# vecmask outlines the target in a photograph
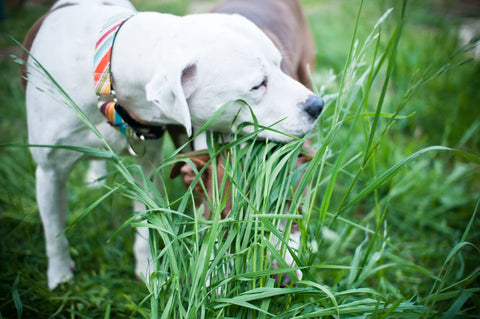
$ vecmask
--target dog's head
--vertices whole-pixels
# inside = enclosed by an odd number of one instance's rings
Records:
[[[293,136],[301,137],[312,128],[323,107],[323,100],[304,86],[281,71],[280,66],[282,58],[279,51],[268,37],[250,21],[237,15],[205,14],[183,17],[175,36],[171,39],[181,50],[175,51],[161,62],[152,79],[146,86],[147,100],[156,104],[161,108],[167,108],[169,119],[184,126],[189,134],[192,126],[201,127],[211,119],[215,112],[225,105],[224,111],[211,125],[210,129],[226,132],[240,130],[240,133],[248,133],[254,130],[253,126],[240,125],[247,122],[253,123],[255,117],[260,126],[269,127]],[[283,142],[290,140],[290,137],[268,130],[260,132],[260,137]]]

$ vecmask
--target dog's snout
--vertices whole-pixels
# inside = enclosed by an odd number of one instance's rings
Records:
[[[313,119],[317,119],[323,109],[324,103],[323,99],[320,96],[316,95],[310,95],[306,101],[304,103],[304,109],[307,114]]]

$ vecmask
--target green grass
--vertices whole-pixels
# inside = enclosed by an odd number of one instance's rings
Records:
[[[136,184],[130,176],[141,172],[130,159],[121,159],[110,153],[108,185],[118,189],[90,212],[87,208],[111,189],[87,190],[83,180],[87,164],[77,166],[69,181],[70,223],[67,232],[78,270],[74,283],[65,285],[52,292],[46,288],[46,263],[42,230],[34,197],[34,164],[26,148],[2,147],[0,155],[0,232],[1,240],[0,315],[7,318],[57,317],[84,318],[168,318],[322,318],[339,317],[398,318],[468,318],[480,314],[479,269],[480,223],[477,216],[480,197],[479,140],[479,61],[464,63],[469,54],[454,54],[459,48],[455,34],[457,21],[443,18],[434,2],[413,0],[408,3],[403,20],[400,1],[366,1],[355,27],[360,1],[304,1],[304,5],[317,42],[317,67],[312,79],[320,92],[328,94],[328,105],[316,129],[308,136],[314,140],[315,158],[307,165],[295,170],[295,160],[303,140],[295,141],[282,146],[256,141],[254,132],[243,147],[237,142],[221,147],[213,136],[208,151],[213,157],[227,147],[230,153],[226,171],[232,186],[233,211],[226,220],[219,219],[225,184],[219,184],[210,201],[214,219],[207,221],[202,220],[202,208],[192,208],[192,191],[182,192],[177,180],[175,192],[162,196],[151,183]],[[18,78],[18,65],[6,59],[0,61],[1,144],[26,144],[24,101]],[[300,249],[293,252],[304,276],[293,287],[277,288],[272,279],[271,259],[277,259],[281,267],[280,273],[292,271],[282,260],[287,236],[276,230],[284,217],[288,223],[298,220],[302,233]],[[148,285],[133,279],[132,228],[141,220],[149,220],[158,263]],[[145,2],[138,7],[172,10],[177,13],[185,13],[187,2]],[[180,159],[167,156],[158,170],[160,188],[172,186],[167,177],[170,165]],[[7,26],[18,39],[26,31],[18,16],[13,15]],[[130,197],[146,203],[147,211],[132,215]],[[373,29],[378,20],[391,7],[395,8],[377,29]],[[361,51],[370,33],[379,34]],[[39,7],[26,7],[27,16],[39,11]],[[2,36],[2,46],[12,45]]]

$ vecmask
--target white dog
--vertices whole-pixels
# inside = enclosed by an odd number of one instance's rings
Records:
[[[283,73],[280,68],[281,55],[266,35],[252,23],[241,16],[217,14],[193,15],[182,17],[149,12],[137,13],[128,1],[120,0],[63,0],[56,3],[43,20],[35,25],[27,37],[31,53],[89,118],[116,152],[123,152],[128,146],[127,139],[121,130],[130,131],[140,140],[146,139],[146,154],[138,159],[147,174],[160,162],[161,134],[165,125],[181,125],[188,135],[204,125],[219,108],[230,103],[224,113],[212,124],[211,129],[230,133],[240,127],[244,134],[254,129],[250,126],[238,126],[243,123],[252,121],[252,109],[260,125],[268,126],[292,136],[302,136],[311,129],[323,106],[323,101],[304,86]],[[58,236],[65,228],[67,201],[66,181],[74,164],[84,156],[80,153],[58,148],[32,148],[31,152],[37,164],[36,177],[37,200],[45,233],[48,262],[48,284],[51,289],[73,277],[73,264],[65,235]],[[55,86],[34,66],[33,59],[29,57],[27,65],[28,83],[26,89],[29,137],[30,144],[55,145],[69,145],[102,148],[102,143],[74,111],[67,107],[57,94]],[[114,32],[110,61],[112,66],[106,69],[107,78],[111,75],[113,83],[103,83],[95,74],[94,58],[101,50],[98,45],[110,27],[111,18],[123,16]],[[135,244],[136,270],[137,276],[147,271],[149,252],[147,231],[139,229]],[[266,130],[260,133],[260,137],[282,142],[290,140],[287,136]],[[99,112],[97,91],[103,106]],[[115,129],[104,117],[120,126]],[[119,124],[112,116],[121,117]],[[100,92],[102,84],[108,91]],[[108,105],[109,97],[116,100]]]

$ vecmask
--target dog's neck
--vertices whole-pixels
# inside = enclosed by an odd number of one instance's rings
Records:
[[[94,61],[94,76],[96,92],[99,100],[98,107],[101,113],[106,117],[109,124],[128,137],[136,137],[141,140],[150,139],[158,139],[162,137],[165,131],[165,126],[153,125],[147,122],[140,122],[134,118],[126,109],[119,104],[114,90],[113,79],[111,68],[111,56],[115,43],[116,38],[122,26],[131,18],[136,14],[132,12],[128,12],[111,17],[107,22],[100,33],[99,39],[96,43]]]
[[[115,47],[112,53],[112,73],[114,80],[114,85],[117,98],[121,105],[133,116],[138,119],[146,119],[150,122],[162,124],[161,120],[165,118],[154,104],[150,102],[146,99],[146,94],[145,87],[153,77],[158,59],[157,55],[161,47],[167,48],[166,40],[164,37],[165,32],[157,32],[157,30],[165,30],[170,27],[168,20],[174,16],[152,13],[139,13],[124,24],[118,33],[115,42]],[[141,15],[141,19],[136,18]]]

